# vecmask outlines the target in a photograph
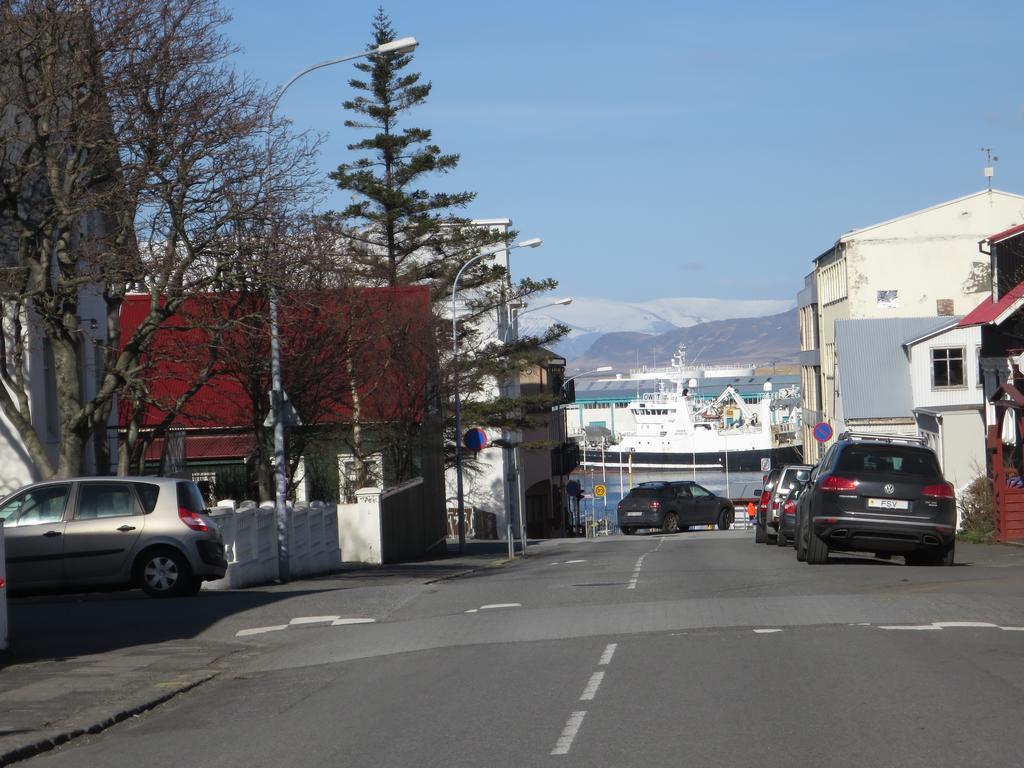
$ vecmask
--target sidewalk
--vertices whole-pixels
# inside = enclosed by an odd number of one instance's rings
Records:
[[[464,555],[457,555],[457,543],[449,542],[449,556],[424,561],[380,566],[346,563],[338,573],[285,584],[213,593],[176,600],[151,600],[137,592],[34,596],[10,599],[11,649],[0,657],[0,766],[26,759],[87,733],[98,733],[116,723],[146,711],[213,678],[230,667],[233,660],[255,652],[250,645],[212,640],[202,634],[223,617],[286,599],[328,578],[365,586],[385,585],[399,579],[430,583],[466,576],[507,563],[506,543],[468,541]]]

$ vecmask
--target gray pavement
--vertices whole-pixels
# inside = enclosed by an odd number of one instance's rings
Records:
[[[296,609],[282,609],[284,602],[293,605],[329,596],[331,608],[346,614],[386,611],[433,584],[507,564],[507,547],[500,543],[470,541],[463,556],[450,544],[448,557],[386,566],[346,564],[337,573],[289,583],[229,591],[205,592],[194,598],[166,601],[153,600],[135,592],[24,596],[9,600],[10,650],[0,656],[0,766],[35,756],[85,734],[96,734],[119,722],[138,715],[208,681],[253,653],[252,646],[237,639],[238,627],[275,620],[278,613],[293,614]]]
[[[14,602],[12,615],[22,628],[16,657],[0,674],[0,764],[58,744],[30,764],[73,768],[135,766],[139,760],[253,768],[303,761],[303,765],[457,766],[500,765],[662,765],[681,761],[696,765],[790,766],[798,753],[817,765],[961,765],[985,743],[990,765],[1012,765],[1013,741],[999,738],[1024,713],[1017,703],[1024,679],[1012,663],[1024,623],[1024,548],[958,545],[958,568],[914,568],[864,557],[835,556],[828,567],[797,564],[791,551],[754,544],[749,531],[696,531],[672,536],[650,535],[542,542],[527,560],[505,567],[502,546],[474,544],[467,556],[379,569],[360,567],[317,579],[174,601],[153,601],[132,593],[30,598]],[[803,712],[816,719],[815,730],[848,715],[886,738],[869,748],[846,736],[842,756],[828,754],[796,720]],[[960,740],[939,746],[917,736],[901,748],[901,717],[909,712],[915,722]],[[951,690],[965,694],[980,730],[957,733],[961,712]],[[785,701],[783,721],[750,716],[776,701]],[[837,649],[850,649],[849,664],[833,670]],[[762,651],[775,647],[782,654],[764,665]],[[88,735],[120,720],[127,721],[99,736]]]

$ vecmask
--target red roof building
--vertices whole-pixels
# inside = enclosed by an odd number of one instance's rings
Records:
[[[432,365],[429,288],[421,285],[342,291],[304,292],[281,302],[279,316],[283,384],[305,425],[340,424],[351,420],[357,397],[364,422],[421,421]],[[173,419],[175,426],[191,430],[218,429],[250,429],[261,422],[268,406],[270,351],[265,306],[256,299],[242,299],[236,294],[213,294],[192,299],[162,325],[143,359],[151,404],[144,408],[138,425],[141,429],[154,428],[165,420],[208,368],[211,378],[194,392]],[[149,313],[150,296],[127,296],[122,312],[122,338],[128,340]],[[119,425],[126,429],[132,414],[132,403],[121,401]]]

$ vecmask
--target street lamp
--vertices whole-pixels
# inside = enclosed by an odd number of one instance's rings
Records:
[[[536,307],[526,309],[527,304],[519,303],[510,303],[508,306],[511,315],[511,310],[521,310],[516,312],[515,315],[508,318],[508,323],[504,331],[502,340],[504,344],[508,344],[508,337],[514,322],[523,315],[544,309],[556,306],[566,306],[571,304],[573,300],[570,296]]]
[[[520,436],[519,431],[503,430],[503,437],[505,444],[503,459],[503,469],[508,484],[515,484],[507,493],[508,520],[513,521],[513,511],[518,510],[519,535],[521,543],[522,555],[526,556],[527,540],[525,514],[525,497],[522,485],[522,472],[517,441]],[[506,308],[506,323],[502,336],[502,343],[508,345],[509,335],[515,329],[514,339],[518,340],[518,318],[525,314],[556,306],[565,306],[572,303],[572,297],[566,297],[527,309],[527,304],[521,301],[507,303]],[[518,369],[511,377],[511,381],[506,380],[506,386],[513,397],[519,395],[519,381],[520,373]]]
[[[560,498],[565,498],[564,465],[564,446],[567,438],[566,429],[566,421],[564,415],[564,411],[560,402],[556,408],[559,412],[559,423],[561,436],[559,450],[559,468],[560,490]],[[601,373],[613,370],[613,366],[602,366],[594,369],[578,373],[564,380],[561,385],[560,394],[570,382],[577,378],[595,373]],[[565,510],[563,510],[561,516],[561,531],[564,536],[565,530]]]
[[[456,485],[457,497],[458,535],[459,539],[458,552],[464,555],[465,547],[465,515],[462,468],[461,401],[460,394],[456,295],[458,283],[464,271],[471,265],[481,259],[495,256],[503,251],[519,248],[535,248],[542,244],[542,238],[532,238],[509,246],[503,246],[482,252],[465,262],[458,271],[453,282],[451,299],[452,307],[453,378],[455,414]]]
[[[287,510],[286,504],[287,486],[283,413],[284,397],[282,383],[278,315],[277,287],[271,284],[269,314],[271,337],[271,357],[272,379],[271,410],[274,432],[275,478],[275,504],[278,538],[279,581],[286,582],[290,576],[288,548]],[[277,90],[268,112],[266,145],[267,199],[271,203],[272,165],[272,147],[271,136],[274,114],[278,104],[289,87],[306,74],[333,65],[373,55],[406,53],[415,49],[419,45],[413,36],[384,43],[371,49],[314,64],[296,74]]]

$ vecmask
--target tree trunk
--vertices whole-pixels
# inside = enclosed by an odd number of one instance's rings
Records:
[[[356,470],[355,484],[357,489],[369,486],[369,474],[366,459],[364,452],[362,422],[361,424],[362,406],[361,397],[358,385],[357,372],[350,345],[349,352],[346,356],[346,363],[352,407],[352,437],[351,444]]]

